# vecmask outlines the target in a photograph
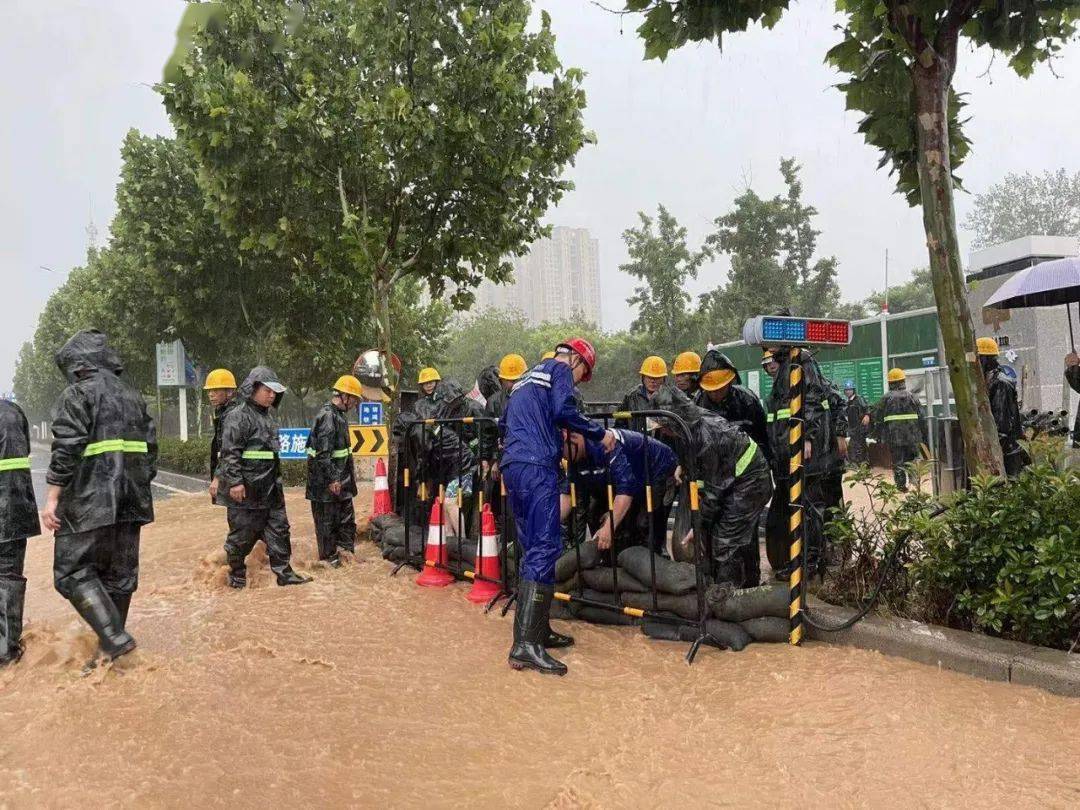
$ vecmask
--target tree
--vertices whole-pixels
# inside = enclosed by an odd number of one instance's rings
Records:
[[[793,159],[781,159],[780,168],[786,187],[786,193],[764,200],[748,187],[736,200],[733,210],[715,220],[716,231],[706,238],[706,247],[712,255],[725,254],[730,255],[731,267],[726,283],[702,297],[699,308],[701,319],[708,329],[707,339],[732,338],[740,334],[743,323],[751,316],[772,312],[785,305],[798,315],[823,317],[829,315],[839,316],[840,292],[836,280],[836,257],[815,258],[818,231],[811,225],[817,209],[803,203],[799,167]],[[841,314],[850,314],[850,307]]]
[[[1001,181],[975,197],[974,206],[964,223],[964,228],[974,232],[973,247],[980,248],[1030,235],[1080,236],[1080,171],[1070,176],[1064,168],[1038,175],[1010,173]]]
[[[905,283],[897,285],[890,285],[888,289],[888,311],[895,314],[927,307],[934,306],[934,293],[930,268],[918,268],[913,271],[911,279]],[[883,309],[885,302],[885,295],[883,291],[874,291],[865,300],[865,306],[873,313],[879,313]]]
[[[969,149],[958,118],[961,101],[952,86],[961,37],[1009,56],[1009,65],[1021,76],[1029,76],[1037,63],[1050,61],[1076,32],[1077,0],[1015,0],[1011,3],[973,0],[837,0],[837,10],[845,16],[841,42],[826,54],[827,61],[848,76],[839,86],[846,96],[848,108],[865,113],[859,129],[867,142],[882,151],[881,166],[891,165],[899,189],[912,205],[921,203],[941,332],[970,470],[1001,474],[1002,459],[982,373],[975,361],[973,324],[965,296],[953,197],[954,173]],[[750,4],[737,0],[626,0],[625,11],[646,13],[638,32],[645,42],[645,58],[664,58],[670,50],[691,41],[720,40],[725,33],[744,30],[754,21],[770,29],[780,20],[791,0],[764,0]]]
[[[439,298],[448,282],[456,286],[455,304],[467,306],[480,279],[505,280],[512,270],[506,259],[546,232],[539,219],[570,185],[559,176],[589,138],[582,125],[582,72],[559,65],[547,12],[534,33],[527,32],[531,4],[523,0],[306,0],[223,0],[210,24],[196,27],[159,89],[180,139],[199,161],[199,184],[226,231],[239,237],[241,249],[273,249],[313,286],[330,282],[340,294],[374,313],[379,349],[391,353],[392,292],[407,278],[418,278]]]
[[[638,212],[639,227],[626,229],[622,235],[628,249],[630,261],[619,266],[620,270],[644,282],[635,288],[627,303],[637,308],[637,315],[631,327],[633,331],[646,337],[649,351],[672,357],[695,342],[695,325],[688,305],[692,297],[685,290],[686,283],[697,276],[698,269],[707,257],[704,251],[692,252],[687,245],[687,232],[663,205],[658,205],[656,222],[643,212]]]

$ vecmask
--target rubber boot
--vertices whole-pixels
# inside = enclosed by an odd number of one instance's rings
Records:
[[[244,557],[240,557],[228,556],[228,562],[229,566],[228,585],[235,589],[241,589],[245,588],[247,583],[246,574],[246,562]]]
[[[26,581],[5,581],[0,584],[0,667],[17,662],[22,656],[21,636],[23,611],[26,585]]]
[[[303,576],[295,572],[290,563],[291,553],[291,544],[287,536],[283,538],[281,537],[268,536],[264,538],[270,560],[270,567],[277,577],[277,584],[281,586],[298,585],[312,581],[311,577]]]
[[[120,617],[121,627],[126,628],[132,596],[130,593],[124,593],[108,592],[115,606]]]
[[[544,643],[545,648],[552,649],[569,647],[574,645],[574,638],[568,635],[559,633],[553,630],[548,622],[546,637]]]
[[[514,627],[514,644],[508,659],[510,666],[516,670],[532,669],[545,674],[564,675],[568,672],[566,665],[547,654],[544,644],[550,632],[548,620],[549,611],[554,589],[552,585],[544,585],[528,580],[520,580],[518,588]]]
[[[100,580],[92,580],[78,584],[71,597],[71,601],[77,612],[97,634],[102,652],[110,658],[115,659],[133,650],[136,645],[135,639],[123,629],[119,613]]]
[[[283,571],[277,573],[277,585],[284,586],[304,584],[312,581],[313,577],[304,576],[299,574],[288,565]]]

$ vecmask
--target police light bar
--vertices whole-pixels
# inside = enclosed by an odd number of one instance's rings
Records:
[[[786,346],[799,345],[849,345],[851,341],[851,327],[848,321],[775,316],[757,316],[746,321],[742,331],[743,340],[750,345],[782,345]]]

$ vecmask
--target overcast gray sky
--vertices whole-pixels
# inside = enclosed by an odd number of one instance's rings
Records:
[[[837,41],[831,0],[801,0],[774,31],[753,31],[727,38],[723,52],[708,44],[675,51],[665,63],[643,61],[631,18],[624,22],[583,0],[539,0],[552,14],[563,63],[585,68],[589,107],[585,116],[600,143],[584,150],[571,174],[578,187],[548,217],[554,223],[589,228],[600,242],[605,327],[628,325],[627,284],[617,266],[626,259],[620,233],[635,221],[635,212],[664,203],[688,228],[696,245],[749,181],[764,196],[780,191],[779,157],[794,156],[804,167],[804,195],[819,211],[820,253],[837,255],[844,297],[859,298],[882,285],[884,252],[889,249],[893,278],[899,280],[927,261],[919,214],[894,194],[887,173],[875,169],[879,156],[854,133],[859,115],[845,112],[841,94],[831,87],[839,77],[821,63],[824,52]],[[104,242],[113,211],[121,139],[129,127],[163,135],[171,130],[152,86],[171,48],[183,4],[177,0],[1,0],[0,11],[0,108],[7,114],[0,135],[0,268],[8,295],[6,316],[0,320],[0,391],[8,390],[19,346],[32,335],[37,316],[51,292],[84,257],[91,215]],[[964,52],[956,84],[969,95],[967,132],[975,147],[961,173],[969,190],[977,193],[1009,172],[1080,167],[1076,134],[1080,118],[1080,45],[1073,44],[1056,66],[1059,79],[1043,68],[1028,82],[1015,78],[1001,59],[991,67],[988,52]],[[707,266],[695,291],[713,287],[723,279],[726,262]],[[962,218],[971,198],[960,194],[958,202]]]

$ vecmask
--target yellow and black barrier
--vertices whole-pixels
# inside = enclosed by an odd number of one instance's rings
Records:
[[[803,638],[804,605],[803,578],[805,557],[804,550],[804,532],[803,493],[805,480],[803,414],[803,372],[801,364],[801,349],[791,347],[789,357],[789,451],[789,555],[791,566],[789,585],[790,604],[789,613],[790,625],[789,642],[793,645],[800,645]]]

